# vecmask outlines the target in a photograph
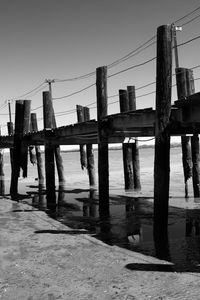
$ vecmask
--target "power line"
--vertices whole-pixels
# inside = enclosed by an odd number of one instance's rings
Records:
[[[70,94],[59,97],[54,98],[52,99],[53,101],[66,98],[73,96],[82,92],[94,86],[96,84],[94,83],[85,87]]]
[[[108,63],[108,68],[111,68],[123,62],[140,53],[149,47],[156,43],[155,41],[150,44],[148,44],[156,38],[156,35],[155,35],[149,39],[141,45],[135,49],[131,51],[122,57],[109,64]],[[89,72],[91,73],[86,73],[86,74],[74,77],[65,79],[54,79],[55,82],[67,82],[84,79],[88,78],[96,74],[94,73],[96,72]],[[182,17],[173,22],[174,23],[176,23],[188,17],[193,14],[200,9],[200,6],[195,9]],[[192,19],[182,24],[181,26],[184,26],[198,18],[200,15],[197,15]],[[144,47],[145,46],[147,47]]]
[[[23,94],[17,97],[13,97],[9,100],[16,100],[20,98],[24,97],[34,92],[35,92],[35,94],[41,90],[41,87],[45,86],[43,85],[47,83],[44,82],[42,83],[30,91]]]
[[[39,109],[43,107],[43,105],[42,105],[40,106],[39,106],[33,109],[30,110],[33,111],[34,111]]]
[[[122,62],[123,62],[140,53],[151,46],[156,43],[155,41],[148,45],[144,48],[143,47],[151,41],[155,39],[156,36],[154,36],[140,46],[134,50],[130,52],[124,56],[108,65],[108,68],[111,68],[121,63]]]
[[[192,11],[180,18],[173,22],[174,23],[176,23],[184,19],[193,14],[200,9],[200,6],[198,7]]]
[[[135,68],[140,67],[153,61],[157,58],[155,57],[154,57],[150,59],[145,61],[146,62],[143,62],[139,64],[137,64],[122,70],[112,74],[108,76],[108,78],[112,77],[127,71]]]
[[[83,75],[75,77],[64,79],[54,79],[54,82],[69,82],[79,80],[88,78],[96,74],[95,70],[94,72],[87,73]]]
[[[200,14],[196,16],[190,20],[186,22],[181,25],[182,27],[194,21],[200,17]]]
[[[177,45],[177,47],[179,47],[194,41],[200,38],[200,34],[199,36],[197,36],[187,41]]]

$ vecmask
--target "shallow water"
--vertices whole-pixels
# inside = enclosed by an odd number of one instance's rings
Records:
[[[51,216],[61,222],[75,229],[84,229],[97,238],[111,245],[115,245],[170,261],[174,264],[173,271],[200,271],[200,200],[192,198],[192,187],[190,182],[189,189],[190,198],[186,200],[184,197],[184,190],[183,177],[180,148],[173,148],[171,151],[171,178],[169,207],[168,232],[168,236],[157,242],[153,239],[153,159],[153,149],[140,149],[140,161],[142,192],[136,192],[133,191],[129,192],[124,191],[123,175],[122,154],[121,150],[114,150],[110,151],[110,217],[106,219],[100,219],[98,211],[98,196],[97,192],[93,190],[89,190],[87,172],[81,170],[79,162],[79,153],[75,152],[71,153],[63,153],[63,158],[66,175],[67,184],[67,188],[65,192],[57,193],[57,206],[56,210],[52,212],[48,211]],[[29,166],[29,179],[19,179],[19,192],[28,194],[31,198],[22,200],[23,201],[41,209],[46,210],[46,194],[37,194],[37,181],[34,180],[37,175],[36,167]],[[6,175],[9,179],[9,170],[6,168]],[[97,152],[95,152],[95,159],[97,160]]]

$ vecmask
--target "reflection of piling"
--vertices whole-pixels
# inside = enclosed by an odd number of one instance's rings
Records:
[[[171,99],[172,65],[172,25],[165,25],[159,27],[157,31],[157,71],[156,94],[156,110],[155,139],[155,150],[154,173],[154,236],[155,238],[163,236],[167,236],[168,216],[169,185],[170,171],[170,135],[166,128],[168,124],[171,111]]]
[[[99,212],[101,216],[109,215],[109,172],[108,149],[108,140],[103,124],[102,120],[107,114],[107,66],[97,68],[96,73],[96,78],[97,100],[97,109],[98,131],[98,163],[99,185]]]
[[[139,152],[138,141],[136,137],[134,143],[132,143],[132,152],[133,170],[134,188],[134,189],[139,190],[141,190],[140,173],[140,165]],[[128,97],[129,103],[129,110],[132,111],[136,110],[136,99],[135,90],[135,86],[127,86]]]
[[[91,144],[87,144],[86,147],[87,165],[88,174],[89,178],[89,183],[92,188],[93,185],[94,187],[96,183],[95,176],[95,169],[94,156],[93,145]],[[88,107],[84,107],[84,120],[85,122],[90,120],[90,112]]]
[[[132,150],[132,144],[128,143],[123,143],[122,145],[123,159],[124,173],[125,189],[130,190],[128,189],[133,189],[134,185],[133,172]],[[119,89],[119,93],[120,107],[120,111],[121,113],[129,111],[129,103],[128,94],[126,90]]]
[[[40,146],[35,146],[36,156],[37,164],[38,178],[39,184],[39,188],[44,188],[44,180],[43,167],[42,156]],[[37,132],[38,131],[37,118],[37,117],[35,113],[31,113],[31,127],[33,132]]]
[[[87,217],[91,217],[95,218],[96,216],[96,210],[97,204],[95,202],[96,200],[95,199],[96,191],[94,189],[90,189],[89,194],[89,196],[88,201],[84,202],[83,203],[83,216]]]
[[[46,180],[47,200],[47,208],[54,208],[56,205],[55,184],[55,175],[54,154],[54,147],[50,143],[46,141],[45,144],[45,168]],[[43,93],[43,113],[44,125],[45,135],[48,136],[48,133],[51,132],[53,126],[52,122],[53,118],[53,110],[50,93],[46,91],[44,92]]]

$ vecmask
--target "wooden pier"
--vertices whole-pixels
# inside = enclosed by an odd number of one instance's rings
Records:
[[[159,236],[166,235],[166,231],[168,219],[169,181],[170,171],[170,136],[181,136],[194,135],[193,144],[198,143],[198,135],[200,132],[200,92],[196,93],[181,93],[179,85],[179,95],[184,95],[184,98],[180,98],[171,106],[172,66],[173,36],[174,27],[171,25],[163,25],[158,28],[157,33],[157,67],[156,100],[156,108],[136,109],[130,105],[127,109],[122,109],[120,113],[107,115],[107,67],[105,66],[96,69],[97,104],[97,120],[87,117],[82,119],[78,123],[55,128],[53,119],[54,117],[50,91],[43,92],[44,118],[44,130],[27,132],[23,127],[23,125],[15,124],[15,133],[10,132],[8,136],[0,136],[0,148],[13,148],[13,171],[15,175],[12,178],[12,193],[17,193],[17,178],[21,161],[17,161],[17,154],[21,150],[25,151],[30,146],[45,146],[46,165],[50,161],[52,167],[46,166],[46,181],[47,193],[51,198],[55,191],[54,156],[56,147],[60,145],[87,145],[98,144],[98,165],[99,211],[101,216],[109,216],[109,170],[108,147],[108,143],[123,143],[126,138],[151,137],[155,137],[154,192],[154,223],[155,227],[162,224],[160,232],[154,235]],[[22,114],[25,110],[20,106],[28,100],[20,100],[16,102],[16,108],[21,109]],[[198,160],[198,151],[193,153],[194,159]],[[20,123],[20,116],[16,114],[16,121]],[[87,147],[91,157],[92,153],[92,147]],[[198,164],[194,166],[197,173],[199,168]],[[196,182],[195,189],[200,183]],[[94,185],[95,180],[91,179]]]

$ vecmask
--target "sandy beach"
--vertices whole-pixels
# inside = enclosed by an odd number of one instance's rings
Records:
[[[63,155],[65,168],[70,175],[67,179],[67,190],[57,194],[58,208],[52,213],[46,210],[46,197],[44,193],[38,195],[35,167],[29,165],[29,177],[25,179],[19,178],[19,192],[22,198],[18,201],[11,201],[9,194],[9,162],[5,158],[6,196],[0,198],[0,267],[1,271],[0,280],[0,299],[7,300],[51,300],[55,299],[70,300],[94,299],[105,300],[116,299],[128,300],[135,299],[139,300],[148,299],[199,299],[200,272],[199,267],[199,237],[193,233],[193,229],[189,227],[190,235],[185,237],[185,230],[188,220],[198,223],[199,202],[191,197],[185,201],[182,195],[183,186],[182,179],[181,159],[179,149],[172,149],[172,164],[171,173],[172,177],[170,205],[169,232],[169,243],[167,253],[162,249],[160,257],[157,253],[152,238],[152,231],[153,205],[152,196],[153,188],[152,183],[153,149],[142,149],[141,154],[141,170],[142,192],[125,192],[123,188],[123,171],[120,150],[111,153],[110,193],[111,215],[109,222],[100,222],[98,212],[98,193],[88,189],[88,180],[86,172],[80,172],[79,153],[67,153]],[[129,236],[134,235],[135,241],[131,244]],[[115,165],[116,156],[119,162]]]
[[[103,300],[118,299],[139,299],[199,299],[199,288],[200,280],[199,273],[186,272],[182,273],[177,271],[170,263],[114,246],[109,246],[93,237],[85,231],[72,229],[48,217],[46,213],[38,210],[28,205],[5,199],[0,199],[0,258],[1,264],[0,287],[0,298],[4,300],[20,300],[59,299],[68,300],[99,299]]]

